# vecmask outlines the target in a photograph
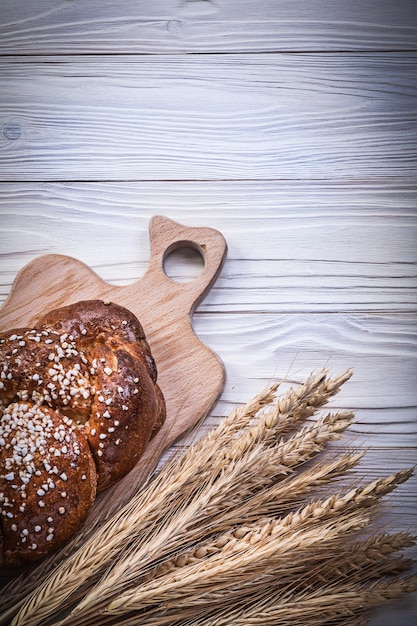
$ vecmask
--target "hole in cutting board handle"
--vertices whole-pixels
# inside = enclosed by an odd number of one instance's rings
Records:
[[[204,252],[201,247],[190,241],[181,241],[173,244],[165,251],[163,259],[163,269],[168,278],[177,283],[187,283],[192,281],[198,277],[203,271],[205,267],[205,261]]]

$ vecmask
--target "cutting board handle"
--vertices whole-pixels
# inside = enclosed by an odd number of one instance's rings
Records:
[[[154,282],[156,278],[164,283],[171,297],[176,299],[175,307],[181,300],[191,313],[208,292],[218,276],[224,262],[227,251],[227,244],[222,234],[213,228],[203,227],[190,227],[184,226],[163,216],[154,216],[150,222],[151,256],[147,273],[149,278]],[[189,282],[182,283],[176,282],[167,276],[164,269],[165,262],[170,253],[181,248],[193,248],[201,254],[204,262],[204,267],[201,273]]]

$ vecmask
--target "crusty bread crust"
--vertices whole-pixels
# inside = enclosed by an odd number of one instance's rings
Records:
[[[3,554],[0,558],[7,565],[19,565],[27,561],[38,560],[68,540],[76,531],[88,513],[96,495],[96,471],[93,459],[86,440],[71,421],[45,405],[40,406],[21,402],[8,405],[3,411],[2,446],[0,450],[0,459],[2,470],[2,510]]]
[[[3,559],[6,564],[15,565],[28,560],[37,560],[69,539],[84,521],[98,491],[105,489],[127,474],[137,462],[150,438],[159,430],[165,419],[165,402],[157,381],[157,369],[143,330],[137,318],[123,307],[97,300],[79,302],[50,312],[31,329],[16,329],[0,335],[0,516],[3,539]]]

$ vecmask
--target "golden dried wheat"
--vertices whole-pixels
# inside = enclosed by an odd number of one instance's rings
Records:
[[[328,495],[329,485],[350,472],[363,457],[363,450],[354,449],[321,457],[324,449],[350,426],[354,414],[342,411],[316,416],[353,373],[349,370],[332,379],[324,369],[277,398],[278,384],[270,385],[245,405],[237,408],[205,437],[189,446],[184,455],[174,455],[124,507],[98,528],[87,528],[68,546],[69,557],[62,551],[34,570],[29,581],[20,580],[3,607],[0,623],[11,623],[15,626],[117,626],[197,626],[324,625],[353,626],[359,623],[375,605],[417,589],[417,578],[402,575],[411,562],[401,554],[415,541],[408,533],[372,533],[381,499],[412,475],[409,468],[366,484],[353,484]],[[356,537],[364,528],[371,536]]]

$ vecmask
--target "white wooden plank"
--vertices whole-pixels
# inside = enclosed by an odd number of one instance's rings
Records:
[[[346,386],[344,392],[338,395],[335,406],[356,411],[359,424],[368,424],[377,437],[380,424],[385,424],[381,435],[390,435],[394,432],[405,435],[405,439],[395,445],[417,445],[417,425],[416,414],[417,394],[415,386],[417,371],[417,320],[415,315],[366,314],[336,315],[317,314],[264,315],[255,312],[248,314],[194,315],[194,326],[201,339],[220,355],[227,367],[228,383],[221,401],[230,404],[245,400],[259,391],[259,387],[278,377],[296,381],[304,378],[312,371],[326,366],[337,372],[352,367],[356,373]],[[402,409],[395,415],[389,418],[390,409]],[[242,389],[246,389],[244,399],[238,397]],[[414,436],[414,441],[404,440],[410,435]],[[397,418],[400,426],[394,426]]]
[[[359,55],[266,55],[227,56],[229,55],[99,58],[30,58],[30,62],[4,58],[0,64],[1,88],[0,117],[0,180],[120,180],[301,179],[358,179],[416,176],[417,117],[416,108],[417,74],[416,56],[411,54]]]
[[[355,375],[330,404],[333,410],[340,408],[355,411],[356,421],[340,443],[330,446],[330,450],[344,449],[347,444],[369,447],[364,459],[350,477],[359,481],[372,480],[405,467],[415,466],[417,459],[417,397],[415,383],[417,372],[417,321],[415,316],[363,315],[262,315],[254,313],[250,315],[196,315],[194,325],[202,340],[218,352],[225,362],[228,375],[225,391],[218,405],[201,429],[199,436],[211,428],[238,403],[249,399],[269,381],[281,376],[287,381],[303,380],[311,371],[319,369],[325,363],[333,373],[352,366]],[[384,511],[379,522],[384,529],[417,531],[417,475],[386,500]],[[386,611],[378,611],[369,626],[407,625],[414,623],[417,610],[416,600],[409,598]],[[415,548],[410,554],[417,557]]]
[[[124,0],[116,3],[111,0],[90,0],[86,2],[69,2],[65,0],[2,0],[0,15],[0,53],[19,54],[50,54],[98,52],[133,53],[201,52],[243,52],[325,50],[331,51],[350,50],[399,50],[414,49],[417,36],[417,10],[414,0],[388,0],[353,2],[334,0],[330,4],[321,0],[263,0],[257,3],[246,0],[219,0],[215,2],[203,0],[152,0]]]
[[[276,376],[300,377],[326,364],[337,370],[353,366],[357,374],[349,385],[352,395],[342,406],[359,411],[356,431],[371,433],[377,446],[396,434],[396,446],[408,445],[415,432],[416,319],[414,313],[393,314],[399,303],[393,302],[396,279],[392,277],[391,296],[378,304],[385,313],[371,315],[367,305],[361,313],[329,314],[313,314],[308,292],[297,282],[292,286],[299,300],[305,299],[306,313],[284,314],[282,304],[272,313],[263,313],[275,291],[267,270],[270,257],[280,266],[279,242],[266,244],[268,237],[261,236],[262,245],[257,246],[258,261],[264,272],[259,271],[259,300],[247,300],[246,314],[232,312],[236,309],[235,293],[229,286],[240,279],[242,294],[248,282],[247,264],[253,262],[255,240],[253,234],[242,239],[242,232],[250,232],[251,218],[243,219],[239,228],[237,218],[240,201],[244,196],[251,197],[252,183],[238,192],[236,183],[209,185],[200,211],[191,209],[193,202],[204,191],[199,183],[178,186],[166,184],[163,192],[170,203],[169,217],[194,225],[209,225],[219,228],[226,236],[233,259],[225,265],[216,292],[207,296],[194,318],[196,331],[221,356],[227,367],[229,383],[215,417],[240,400],[239,392],[256,393],[260,384]],[[122,278],[126,265],[134,269],[138,278],[146,266],[149,253],[147,226],[153,207],[145,208],[156,184],[142,185],[39,185],[35,186],[2,184],[2,224],[1,243],[4,290],[8,292],[18,266],[43,253],[61,253],[73,255],[99,270],[104,256],[109,274],[117,265],[117,275]],[[402,223],[411,233],[409,204],[412,200],[409,187],[398,185],[388,192],[383,186],[323,185],[317,189],[321,204],[309,210],[303,187],[288,184],[282,187],[269,183],[256,198],[258,229],[265,234],[274,229],[282,237],[278,224],[311,224],[320,217],[320,227],[333,232],[346,215],[361,221],[361,206],[372,200],[379,208],[366,209],[365,216],[369,220],[367,236],[370,241],[380,225],[385,224],[395,240],[394,224]],[[388,256],[385,241],[379,242],[381,253],[380,265],[411,267],[409,279],[413,281],[413,235],[408,252],[404,243],[398,249],[398,256]],[[367,277],[370,282],[379,279],[377,262],[368,263],[357,259],[353,266],[359,282],[370,269],[376,274]],[[274,194],[279,198],[294,198],[281,215],[273,213],[265,199]],[[336,310],[335,300],[347,276],[336,274],[334,284],[329,289],[328,307]],[[335,192],[338,198],[344,198],[342,212],[323,210]],[[282,284],[293,283],[297,268],[293,264]],[[304,251],[308,242],[300,242],[292,250],[297,261],[297,250]],[[228,206],[227,214],[213,208],[220,200]],[[401,207],[395,220],[390,219],[393,212],[392,201]],[[178,204],[184,205],[182,216],[172,208]],[[349,252],[356,258],[363,245]],[[251,355],[250,363],[242,359],[242,353]],[[299,269],[305,265],[305,257],[299,258]],[[160,188],[150,204],[158,201]],[[390,408],[395,408],[395,418],[390,417]],[[342,242],[337,242],[337,248],[344,249]],[[340,231],[349,230],[348,222]],[[134,260],[129,266],[130,254]]]
[[[220,230],[228,242],[228,258],[219,279],[199,308],[199,312],[292,312],[415,311],[417,302],[416,279],[417,195],[413,185],[396,182],[334,184],[326,182],[228,182],[77,184],[3,184],[0,188],[0,213],[2,227],[0,231],[0,301],[4,301],[17,272],[30,260],[43,254],[67,254],[91,266],[103,279],[116,284],[127,284],[140,278],[146,270],[150,255],[148,229],[150,217],[158,213],[191,226],[211,226]],[[180,257],[173,277],[179,278],[199,269]]]

